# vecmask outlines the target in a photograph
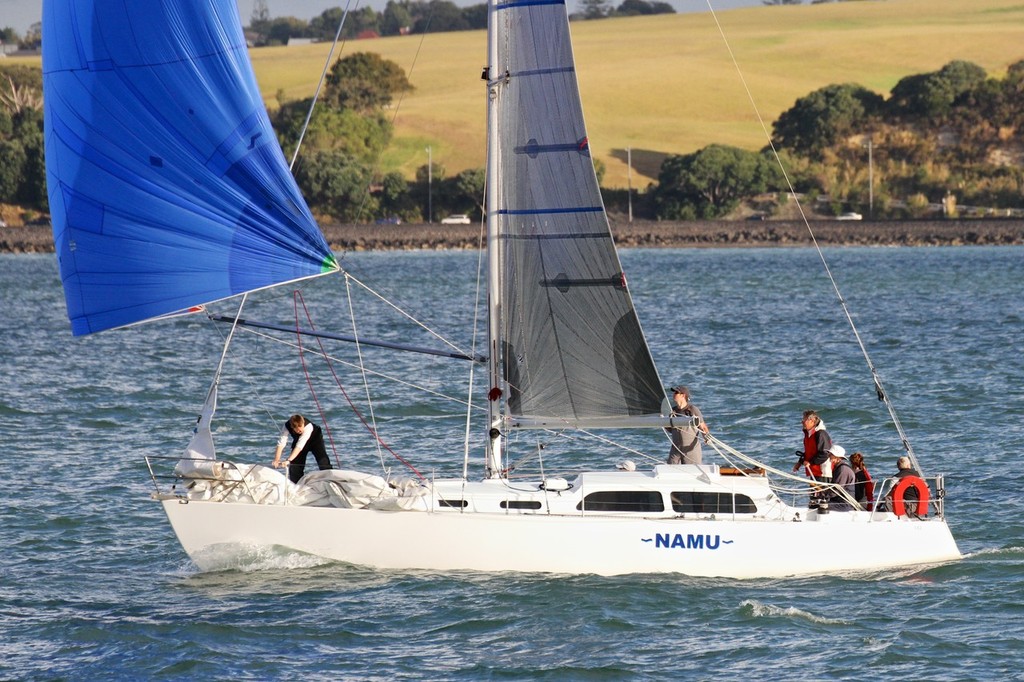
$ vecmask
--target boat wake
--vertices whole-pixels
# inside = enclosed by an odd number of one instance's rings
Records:
[[[795,607],[782,607],[763,603],[756,600],[744,600],[740,605],[743,612],[748,615],[755,618],[783,618],[799,620],[820,624],[835,625],[848,625],[849,621],[821,616],[812,613]]]
[[[993,555],[1017,555],[1024,554],[1024,547],[1020,546],[1007,546],[1009,547],[995,548],[988,548],[965,554],[963,558],[968,559],[982,557]]]
[[[239,544],[233,543],[210,546],[196,553],[192,560],[199,572],[206,573],[229,571],[237,571],[245,573],[265,571],[311,568],[335,562],[329,559],[297,551],[278,545]]]

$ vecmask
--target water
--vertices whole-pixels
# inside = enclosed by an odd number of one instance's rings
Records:
[[[947,514],[965,560],[924,570],[769,581],[698,580],[673,576],[567,577],[374,571],[281,552],[258,553],[222,571],[201,574],[184,556],[155,502],[142,455],[181,452],[217,361],[223,328],[192,318],[72,339],[53,256],[0,256],[0,295],[7,318],[0,341],[0,416],[7,450],[0,521],[0,678],[6,679],[235,679],[454,680],[869,679],[1024,679],[1024,522],[1020,454],[1024,449],[1024,248],[832,249],[825,254],[926,474],[947,474]],[[802,409],[818,408],[839,444],[865,452],[875,477],[889,473],[900,450],[856,344],[813,250],[630,250],[621,254],[659,370],[666,383],[687,383],[717,436],[778,466],[792,462]],[[316,413],[295,350],[246,335],[229,359],[216,438],[225,455],[247,461],[270,459],[277,421],[294,409]],[[346,256],[345,264],[466,349],[472,344],[475,253],[371,253]],[[464,417],[458,404],[373,377],[374,417],[391,446],[425,472],[458,473]],[[380,466],[321,361],[306,353],[318,393],[344,465],[372,471]],[[458,397],[467,383],[464,362],[399,355],[385,369],[405,381]],[[302,289],[317,327],[351,334],[352,322],[334,309],[347,298],[343,278],[326,278]],[[438,346],[427,334],[377,312],[358,318],[358,333]],[[260,295],[247,316],[294,324],[291,291]],[[335,369],[353,402],[371,419],[356,371],[337,362]],[[553,468],[573,444],[551,436],[544,464]],[[661,457],[664,443],[634,433],[622,439]],[[606,467],[624,455],[599,446],[590,452],[591,463]],[[358,361],[351,348],[330,345],[339,360]],[[570,452],[564,467],[582,463]],[[382,356],[367,349],[368,364]]]

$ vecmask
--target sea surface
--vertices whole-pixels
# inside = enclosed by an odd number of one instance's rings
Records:
[[[3,431],[3,493],[0,497],[0,679],[63,680],[143,679],[462,680],[824,680],[828,679],[993,680],[1024,678],[1024,247],[826,248],[825,258],[926,475],[946,474],[946,513],[964,559],[945,565],[875,574],[744,581],[653,575],[615,577],[377,571],[280,551],[259,552],[204,574],[186,558],[150,493],[155,489],[143,456],[181,454],[219,359],[225,327],[196,316],[72,338],[54,255],[0,255],[0,424]],[[875,478],[891,473],[902,449],[887,413],[876,398],[868,366],[816,251],[808,249],[624,250],[621,260],[664,383],[687,383],[717,437],[776,466],[790,465],[800,445],[800,411],[818,408],[837,443],[864,452]],[[279,423],[294,410],[325,420],[345,468],[400,471],[403,465],[371,447],[348,406],[350,401],[396,451],[426,475],[457,475],[462,469],[465,405],[469,362],[381,351],[328,341],[329,367],[309,340],[301,348],[241,333],[226,362],[215,436],[223,457],[248,462],[269,461]],[[245,317],[438,347],[442,342],[369,297],[357,282],[373,287],[463,350],[473,349],[477,252],[348,253],[342,262],[359,281],[330,277],[254,297]],[[543,441],[547,472],[610,466],[626,456],[644,467],[666,454],[663,436],[621,435],[626,454],[607,443],[585,448],[559,435],[534,435],[512,444],[521,453]],[[469,448],[470,471],[481,470],[477,438]],[[370,312],[349,315],[349,299]],[[482,377],[472,402],[481,404]]]

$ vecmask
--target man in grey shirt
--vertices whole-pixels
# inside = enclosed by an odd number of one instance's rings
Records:
[[[679,426],[668,429],[672,444],[667,462],[671,464],[702,464],[702,450],[699,433],[709,434],[709,430],[698,407],[690,402],[690,393],[686,386],[678,385],[671,388],[674,406],[672,416],[684,417]]]

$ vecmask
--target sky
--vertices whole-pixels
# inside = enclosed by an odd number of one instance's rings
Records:
[[[43,0],[0,0],[0,28],[12,27],[20,34],[25,34],[31,25],[40,21]],[[344,7],[347,0],[267,0],[270,17],[294,16],[304,20],[308,20],[333,7]],[[679,12],[705,11],[707,7],[707,0],[665,0]],[[712,6],[716,11],[741,7],[762,6],[762,0],[711,0]],[[386,5],[387,0],[358,0],[352,0],[351,10],[368,5],[379,11]],[[253,0],[238,0],[239,10],[243,23],[247,23],[252,12]],[[458,5],[463,6],[477,4],[483,0],[453,0]],[[576,0],[567,0],[571,12],[575,10]],[[608,0],[614,6],[621,4],[621,0]]]

